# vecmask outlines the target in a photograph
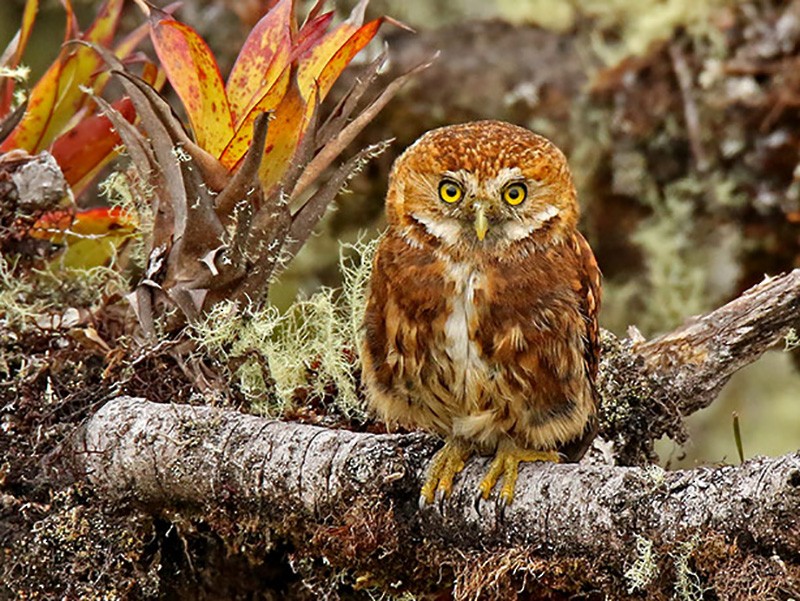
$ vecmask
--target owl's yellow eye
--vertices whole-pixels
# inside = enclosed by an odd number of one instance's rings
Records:
[[[463,188],[456,182],[449,180],[443,180],[439,185],[439,197],[445,202],[450,204],[458,202],[463,196]]]
[[[502,196],[503,196],[504,201],[510,205],[514,206],[518,205],[524,201],[527,195],[527,189],[525,185],[520,183],[516,183],[510,185],[504,189]]]

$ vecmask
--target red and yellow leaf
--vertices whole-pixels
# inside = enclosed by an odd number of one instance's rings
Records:
[[[296,72],[290,75],[290,83],[286,92],[274,112],[274,117],[270,123],[265,146],[264,157],[259,169],[259,178],[262,186],[267,196],[280,181],[287,170],[293,158],[309,122],[316,104],[316,98],[313,91],[306,100],[297,83]]]
[[[329,60],[317,78],[320,98],[325,98],[335,82],[352,60],[374,37],[383,21],[382,19],[376,19],[360,27],[339,49]]]
[[[37,83],[31,92],[27,110],[17,127],[0,146],[0,151],[18,148],[34,153],[46,148],[63,129],[85,102],[85,94],[80,88],[90,82],[98,73],[102,65],[102,59],[90,48],[72,46],[63,48],[58,58]],[[124,0],[109,0],[100,11],[94,23],[81,39],[107,46],[113,38]],[[70,2],[64,1],[68,14],[68,23],[72,22]],[[68,31],[72,30],[74,25],[68,25]]]
[[[92,86],[98,75],[103,71],[104,61],[91,47],[71,45],[62,51],[61,57],[65,57],[59,88],[59,92],[53,117],[43,137],[48,141],[42,146],[47,146],[52,139],[62,131],[77,112],[91,103],[91,97],[81,90],[81,86]],[[108,48],[113,42],[125,0],[107,0],[98,12],[96,18],[84,34],[77,36],[80,40]]]
[[[141,79],[147,83],[157,91],[162,89],[166,80],[166,76],[163,70],[156,64],[148,61],[143,66],[141,75]]]
[[[122,61],[131,56],[144,38],[147,37],[150,31],[150,24],[145,22],[129,33],[115,45],[113,50],[116,57]],[[110,78],[110,73],[102,72],[96,79],[94,85],[95,94],[101,94]],[[157,90],[161,89],[165,77],[162,71],[159,70],[159,77],[148,81],[143,75],[143,78]],[[161,9],[166,13],[171,14],[180,7],[181,2],[174,2]],[[155,67],[154,63],[146,61],[144,65],[145,70]]]
[[[85,269],[106,264],[116,253],[118,248],[135,233],[139,223],[134,216],[118,207],[100,207],[80,211],[64,210],[53,211],[45,214],[37,221],[27,234],[34,238],[48,240],[56,244],[66,244],[66,250],[52,262],[58,268],[66,267],[78,269]]]
[[[135,216],[119,207],[96,207],[88,209],[79,210],[63,209],[51,211],[44,214],[37,220],[28,232],[29,237],[40,239],[47,239],[54,243],[62,243],[71,236],[78,237],[99,236],[122,231],[129,233],[133,232],[139,226]]]
[[[287,66],[270,88],[246,114],[237,129],[234,135],[220,157],[221,163],[230,171],[234,170],[246,153],[251,143],[253,135],[253,126],[255,119],[260,113],[275,110],[286,94],[289,86],[291,71],[291,66]],[[270,130],[274,124],[270,124]]]
[[[16,148],[20,148],[32,153],[37,152],[40,148],[42,138],[52,115],[56,102],[58,91],[58,85],[62,67],[61,61],[56,61],[39,80],[31,91],[26,111],[18,125],[0,145],[0,153]]]
[[[164,13],[153,10],[151,14],[151,37],[158,56],[170,82],[184,105],[198,145],[218,157],[234,134],[232,117],[221,76],[215,59],[208,46],[192,28],[173,19]]]
[[[300,58],[300,67],[298,75],[299,88],[307,95],[313,91],[321,99],[325,97],[336,78],[353,57],[373,38],[383,19],[378,19],[362,26],[366,0],[362,0],[353,10],[349,18],[323,37]],[[324,75],[326,80],[324,83],[318,80]]]
[[[115,148],[122,142],[106,116],[94,115],[80,121],[77,125],[55,140],[50,151],[60,166],[65,178],[76,196],[80,193],[79,184],[89,175],[94,173],[115,156]],[[136,116],[132,103],[127,97],[113,103],[114,108],[120,112],[128,121],[133,122]]]
[[[333,19],[334,14],[332,11],[310,19],[303,25],[295,39],[292,54],[292,59],[300,57],[305,54],[322,39],[328,27]]]
[[[256,25],[245,42],[230,73],[226,86],[226,91],[237,130],[244,120],[264,95],[273,85],[284,71],[289,62],[292,44],[293,0],[280,0]]]
[[[24,10],[20,30],[20,35],[12,62],[12,67],[19,65],[21,58],[27,46],[39,6],[39,0],[27,0]]]
[[[66,12],[66,23],[64,39],[64,43],[65,43],[80,36],[80,31],[77,20],[71,0],[60,0],[60,1]]]

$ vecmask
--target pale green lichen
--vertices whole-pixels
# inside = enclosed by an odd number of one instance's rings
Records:
[[[354,252],[349,258],[341,257],[343,287],[341,291],[324,288],[306,299],[296,301],[286,312],[280,313],[273,305],[258,309],[229,302],[218,303],[203,321],[193,326],[190,331],[201,347],[211,352],[224,363],[230,365],[241,392],[250,400],[254,410],[273,415],[282,414],[290,405],[292,396],[299,387],[310,388],[310,393],[323,397],[334,385],[336,407],[346,416],[361,417],[365,413],[358,396],[356,375],[358,343],[372,256],[376,245],[374,241],[346,246]]]
[[[787,332],[784,337],[784,351],[789,352],[794,350],[800,347],[800,336],[797,332],[795,328],[790,328]]]
[[[682,542],[678,545],[678,551],[672,555],[675,565],[676,576],[675,591],[677,597],[682,601],[702,601],[706,589],[702,585],[699,577],[691,568],[689,564],[691,557],[699,542],[699,536],[695,536],[691,540]]]
[[[34,319],[45,311],[50,306],[45,300],[34,296],[34,285],[30,278],[21,276],[16,273],[14,264],[7,258],[0,256],[0,328],[10,331],[23,332]]]
[[[637,534],[635,537],[636,544],[635,553],[635,560],[631,566],[625,571],[624,577],[627,582],[627,590],[630,595],[637,591],[643,591],[656,578],[658,569],[653,550],[653,542],[646,538]]]
[[[116,171],[111,174],[99,184],[99,190],[111,206],[120,208],[136,220],[136,227],[130,235],[127,251],[127,260],[131,267],[141,269],[147,264],[147,247],[146,232],[153,232],[155,217],[152,209],[151,198],[154,191],[146,182],[130,171]]]
[[[349,309],[349,324],[351,340],[358,340],[364,317],[367,301],[367,290],[372,268],[373,259],[379,242],[379,237],[366,242],[360,239],[355,244],[342,244],[342,250],[350,253],[340,252],[340,265],[343,281],[342,294],[345,304]],[[356,353],[359,349],[359,345],[355,345]]]

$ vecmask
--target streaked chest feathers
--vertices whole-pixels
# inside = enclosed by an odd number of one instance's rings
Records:
[[[445,358],[436,357],[439,368],[452,371],[451,394],[472,408],[477,404],[489,374],[489,368],[482,358],[483,354],[479,345],[477,335],[481,317],[486,301],[486,277],[476,266],[465,263],[452,263],[445,260],[445,289],[453,293],[448,299],[448,314],[444,327],[446,342],[444,346]]]

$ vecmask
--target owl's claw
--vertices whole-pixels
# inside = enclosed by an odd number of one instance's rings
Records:
[[[555,451],[541,451],[522,449],[512,444],[505,444],[501,443],[486,475],[479,486],[480,493],[483,499],[487,499],[500,477],[502,476],[503,484],[499,496],[499,504],[503,507],[510,505],[513,500],[518,473],[519,462],[541,461],[560,462],[559,454]]]
[[[420,508],[433,503],[435,498],[439,504],[450,495],[452,489],[454,477],[463,469],[466,461],[471,454],[471,450],[467,444],[462,441],[450,439],[446,441],[444,445],[434,456],[428,469],[427,477],[420,494]]]

